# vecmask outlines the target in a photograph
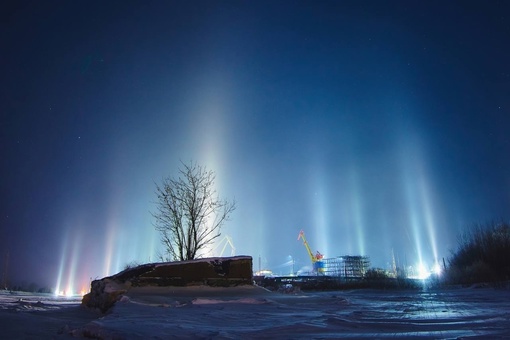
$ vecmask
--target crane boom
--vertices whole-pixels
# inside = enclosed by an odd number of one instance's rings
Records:
[[[323,256],[318,250],[314,256],[313,253],[310,248],[308,243],[306,240],[303,229],[301,231],[298,236],[298,241],[301,237],[303,240],[303,242],[313,263],[322,260]]]
[[[223,256],[227,246],[229,245],[231,248],[231,256],[235,256],[235,250],[236,250],[231,237],[227,235],[214,247],[215,248],[211,251],[214,253],[216,253],[217,249],[221,246],[223,245],[219,254],[220,257]]]
[[[312,261],[312,263],[314,263],[318,260],[317,259],[313,254],[309,246],[307,241],[306,240],[305,235],[303,230],[301,230],[298,236],[298,240],[301,238],[303,241],[303,243]]]
[[[307,241],[306,240],[305,235],[303,230],[301,230],[298,236],[298,240],[301,239],[303,240],[303,243],[311,259],[313,265],[313,269],[315,273],[324,275],[325,271],[323,259],[323,256],[318,250],[315,255],[313,254]]]

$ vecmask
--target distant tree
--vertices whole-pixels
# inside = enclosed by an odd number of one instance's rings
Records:
[[[370,280],[386,279],[390,277],[387,272],[383,269],[379,268],[369,268],[365,274],[365,279]]]
[[[29,292],[37,292],[38,288],[37,284],[34,282],[32,282],[28,285],[27,290]]]
[[[39,287],[38,293],[44,293],[49,294],[53,293],[52,289],[48,287],[41,287],[40,289]]]
[[[156,230],[160,232],[162,242],[165,248],[165,254],[161,256],[163,260],[173,260],[182,261],[194,259],[201,255],[202,250],[220,236],[220,230],[225,221],[227,221],[236,207],[235,201],[221,200],[217,194],[214,185],[215,173],[191,161],[189,165],[182,163],[178,178],[164,178],[160,186],[156,182],[156,192],[157,196],[156,209],[152,214],[155,219],[154,225]]]

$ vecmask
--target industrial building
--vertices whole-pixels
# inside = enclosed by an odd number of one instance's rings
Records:
[[[366,256],[340,256],[333,258],[326,258],[319,252],[313,253],[305,237],[304,231],[302,229],[298,236],[298,240],[302,240],[312,262],[313,268],[313,273],[316,275],[328,276],[349,279],[362,279],[369,268],[370,264],[369,258]]]

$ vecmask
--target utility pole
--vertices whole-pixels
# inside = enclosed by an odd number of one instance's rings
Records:
[[[7,250],[5,254],[4,261],[4,265],[2,279],[2,283],[3,289],[7,289],[8,287],[8,273],[9,255],[9,251]]]

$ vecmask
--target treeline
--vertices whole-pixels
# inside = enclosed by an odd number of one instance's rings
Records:
[[[22,282],[18,284],[9,285],[4,289],[11,291],[29,292],[34,293],[53,293],[53,289],[45,286],[41,287],[35,283],[30,283]]]
[[[459,235],[457,248],[452,251],[444,272],[439,276],[434,274],[429,277],[427,284],[434,286],[438,286],[454,284],[495,283],[510,282],[510,222],[489,222],[484,224],[476,224],[467,231]],[[406,271],[398,267],[396,273],[391,273],[379,268],[370,268],[363,278],[370,283],[371,287],[376,286],[383,288],[392,287],[401,288],[410,286]]]
[[[446,272],[446,279],[449,283],[464,284],[483,282],[489,282],[506,281],[510,280],[510,224],[507,222],[491,222],[484,224],[478,224],[474,226],[468,231],[460,235],[457,249],[453,251],[449,261],[448,269]]]

